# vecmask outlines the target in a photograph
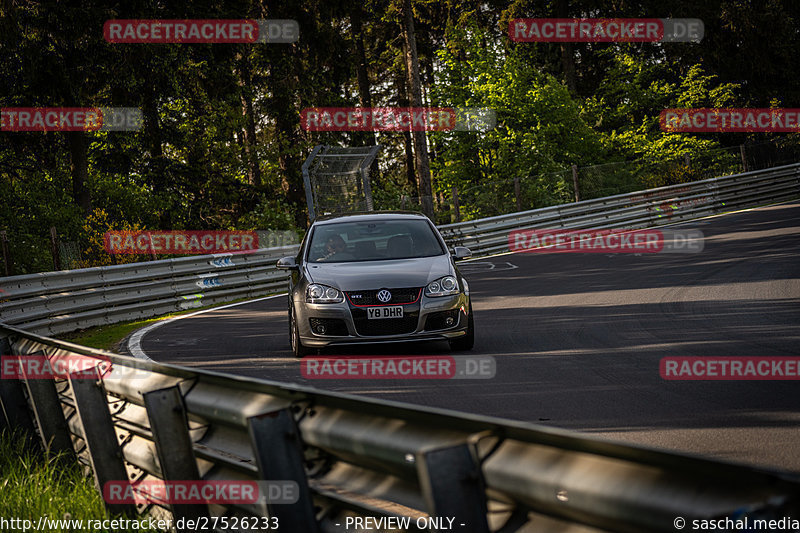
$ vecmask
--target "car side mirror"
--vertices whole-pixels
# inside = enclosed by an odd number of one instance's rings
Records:
[[[276,266],[278,269],[287,270],[296,270],[300,267],[296,262],[294,257],[289,256],[281,258],[277,261]]]
[[[454,255],[455,259],[467,259],[472,257],[472,253],[470,249],[466,247],[460,246],[454,246]]]

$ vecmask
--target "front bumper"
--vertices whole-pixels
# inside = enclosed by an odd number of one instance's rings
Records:
[[[469,307],[469,295],[463,292],[453,296],[430,298],[422,294],[417,302],[403,305],[403,319],[368,319],[366,308],[371,306],[355,306],[346,297],[343,302],[335,304],[311,304],[302,299],[295,298],[294,305],[300,339],[303,345],[313,348],[342,345],[440,340],[451,339],[466,335]],[[325,325],[326,334],[321,334],[313,330],[311,325],[312,319],[318,327],[320,323]],[[452,326],[445,326],[444,319],[449,316],[456,318],[456,323]]]

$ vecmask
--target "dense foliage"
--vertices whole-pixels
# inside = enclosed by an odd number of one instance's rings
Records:
[[[421,190],[410,133],[310,133],[300,128],[300,110],[312,106],[410,105],[402,0],[241,0],[226,2],[165,3],[142,0],[114,3],[88,1],[75,8],[62,1],[0,1],[0,107],[67,106],[137,107],[143,111],[144,127],[138,132],[0,133],[0,230],[6,230],[15,274],[51,269],[50,228],[55,226],[60,240],[78,247],[72,267],[111,263],[101,249],[101,236],[108,229],[304,229],[308,220],[300,166],[315,144],[362,146],[378,142],[384,146],[373,188],[378,207],[401,208],[401,197],[418,198]],[[487,184],[507,184],[523,178],[523,208],[549,205],[573,199],[571,164],[585,168],[584,198],[698,178],[698,163],[721,173],[739,164],[739,144],[769,141],[768,135],[665,133],[658,126],[659,111],[671,107],[797,107],[800,96],[798,4],[787,0],[713,0],[701,3],[672,0],[504,0],[465,2],[454,0],[404,0],[411,3],[424,105],[448,107],[488,107],[497,111],[497,127],[487,132],[440,132],[427,134],[432,189],[442,221],[448,221],[452,188],[461,191],[461,217],[495,214],[513,199],[513,186],[494,187],[503,198],[488,195]],[[507,37],[510,18],[557,17],[694,17],[706,23],[703,43],[517,43]],[[110,44],[103,39],[103,23],[110,19],[185,19],[297,19],[302,37],[294,44]],[[656,175],[647,168],[677,161],[681,165]]]

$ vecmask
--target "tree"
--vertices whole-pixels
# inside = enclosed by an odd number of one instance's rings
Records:
[[[417,53],[416,40],[414,26],[414,19],[410,0],[402,0],[402,30],[404,41],[406,65],[410,93],[411,107],[419,109],[423,104],[420,78],[419,59]],[[422,209],[424,214],[430,218],[434,218],[432,195],[431,177],[426,135],[424,131],[415,128],[412,134],[414,143],[415,165],[419,182]]]

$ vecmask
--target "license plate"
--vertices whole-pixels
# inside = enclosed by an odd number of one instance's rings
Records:
[[[368,319],[403,318],[403,306],[389,306],[387,307],[375,307],[367,308],[367,315]]]

